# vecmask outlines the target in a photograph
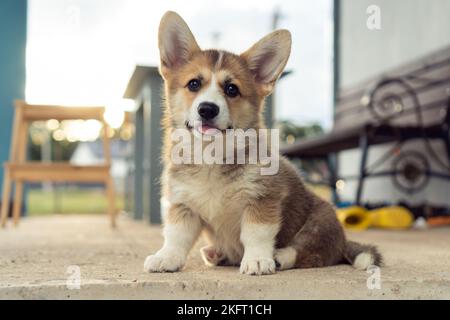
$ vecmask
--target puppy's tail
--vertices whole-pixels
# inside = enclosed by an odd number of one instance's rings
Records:
[[[344,255],[345,260],[346,260],[356,268],[356,269],[365,270],[372,265],[381,266],[383,263],[383,259],[381,255],[376,247],[372,245],[366,245],[362,244],[352,241],[347,241],[345,250]]]

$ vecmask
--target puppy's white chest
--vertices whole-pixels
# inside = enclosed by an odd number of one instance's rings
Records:
[[[203,170],[189,177],[184,177],[183,179],[175,178],[171,184],[170,201],[174,203],[182,203],[188,206],[196,213],[200,215],[203,219],[209,223],[213,223],[217,219],[223,216],[231,216],[242,210],[245,201],[235,201],[240,197],[239,192],[239,183],[231,181],[223,177],[219,173]]]
[[[213,238],[214,245],[225,253],[231,263],[237,263],[241,260],[243,253],[243,247],[240,241],[241,224],[242,216],[249,199],[255,197],[259,194],[259,185],[254,182],[253,172],[246,170],[237,174],[232,179],[230,175],[225,175],[219,170],[214,170],[202,169],[190,174],[184,174],[181,176],[173,176],[169,178],[169,199],[171,203],[181,203],[189,207],[194,213],[198,214],[206,224]]]

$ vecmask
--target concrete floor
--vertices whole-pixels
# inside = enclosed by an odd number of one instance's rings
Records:
[[[161,231],[159,227],[150,227],[123,217],[119,221],[118,229],[110,230],[106,216],[72,215],[25,218],[18,228],[0,229],[0,299],[77,299],[81,298],[112,299],[118,298],[129,299],[380,299],[450,299],[450,228],[419,231],[395,232],[375,230],[349,234],[350,239],[377,244],[385,256],[386,264],[380,271],[381,289],[367,289],[367,279],[372,275],[362,271],[358,271],[347,265],[316,269],[292,270],[280,272],[274,275],[258,277],[240,275],[237,268],[231,267],[209,268],[203,265],[198,250],[201,243],[192,251],[185,268],[182,272],[170,274],[148,274],[143,272],[143,262],[146,256],[159,248],[162,242]],[[79,265],[81,273],[81,288],[69,290],[66,285],[69,275],[65,273],[70,265]]]

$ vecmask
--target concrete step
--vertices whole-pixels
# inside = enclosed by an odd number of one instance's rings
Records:
[[[124,216],[120,218],[117,230],[112,230],[109,226],[107,217],[102,215],[52,215],[50,216],[24,218],[18,228],[0,229],[0,299],[201,299],[426,299],[450,299],[450,229],[444,228],[420,231],[394,231],[371,230],[359,233],[350,233],[349,238],[358,241],[377,244],[385,257],[386,266],[379,270],[380,289],[368,286],[377,274],[356,270],[347,265],[324,268],[282,271],[270,276],[242,276],[236,267],[204,267],[198,250],[203,244],[199,243],[192,251],[184,269],[177,273],[151,274],[143,272],[143,261],[147,255],[156,251],[162,245],[161,228],[134,221]],[[80,275],[80,289],[76,288],[76,270]]]

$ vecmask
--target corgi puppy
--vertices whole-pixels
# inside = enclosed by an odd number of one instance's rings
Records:
[[[381,265],[382,257],[374,246],[361,244],[347,240],[332,205],[323,200],[307,189],[295,167],[284,157],[278,155],[279,165],[277,173],[272,175],[261,175],[261,163],[206,164],[186,163],[175,163],[172,158],[174,146],[171,136],[175,130],[186,130],[192,137],[189,143],[205,136],[221,137],[228,129],[257,130],[264,129],[262,117],[264,100],[272,91],[289,58],[291,46],[291,36],[288,30],[280,30],[270,33],[244,52],[238,55],[223,50],[201,50],[185,21],[176,12],[167,12],[162,18],[159,29],[160,72],[165,82],[165,114],[163,122],[165,133],[163,154],[162,197],[168,201],[168,207],[163,216],[164,245],[160,250],[146,258],[143,268],[149,272],[174,272],[182,269],[188,254],[202,232],[209,244],[200,250],[206,265],[231,265],[240,266],[240,273],[251,275],[263,275],[286,269],[323,267],[344,263],[352,264],[355,268],[365,269],[371,265]]]

